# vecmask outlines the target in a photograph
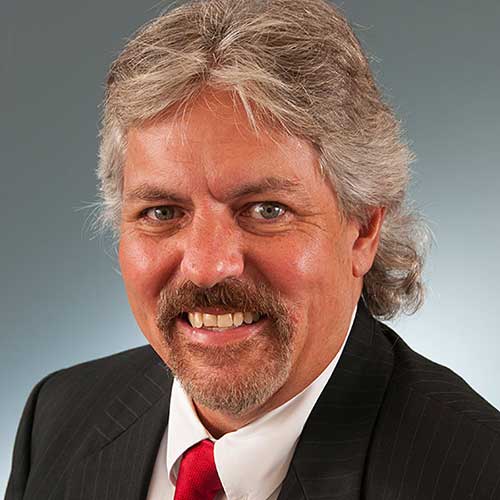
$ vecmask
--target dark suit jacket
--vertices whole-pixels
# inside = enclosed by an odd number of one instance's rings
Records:
[[[388,327],[372,318],[360,302],[354,325],[338,365],[307,421],[280,494],[279,500],[352,500],[356,499],[397,500],[500,499],[500,414],[453,372],[416,354]],[[57,372],[44,379],[35,387],[24,410],[15,445],[12,470],[6,500],[137,500],[145,498],[159,443],[167,423],[172,377],[149,345]]]

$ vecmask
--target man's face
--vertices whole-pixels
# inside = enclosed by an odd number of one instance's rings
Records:
[[[182,118],[168,118],[129,131],[124,173],[123,204],[119,256],[122,273],[132,310],[146,338],[200,406],[234,415],[276,406],[301,390],[323,370],[338,350],[346,333],[352,311],[361,291],[361,278],[353,271],[360,258],[355,248],[360,231],[354,222],[341,222],[334,193],[329,183],[319,173],[317,152],[305,141],[270,130],[257,136],[251,129],[242,106],[234,106],[230,94],[203,93]]]

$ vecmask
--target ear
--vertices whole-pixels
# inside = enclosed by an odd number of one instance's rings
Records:
[[[367,224],[359,227],[358,236],[354,242],[352,250],[352,272],[354,277],[359,278],[363,277],[370,269],[372,265],[378,248],[380,233],[386,210],[385,207],[377,207],[372,209],[370,218]]]

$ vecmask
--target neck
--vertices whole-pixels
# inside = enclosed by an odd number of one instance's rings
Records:
[[[262,405],[251,408],[246,412],[238,415],[223,412],[219,410],[213,410],[197,403],[193,401],[198,417],[204,426],[215,439],[218,439],[228,432],[232,432],[241,428],[249,424],[290,400],[308,386],[328,364],[328,362],[319,373],[310,379],[304,380],[301,384],[296,381],[300,374],[292,372],[288,380],[271,398]]]

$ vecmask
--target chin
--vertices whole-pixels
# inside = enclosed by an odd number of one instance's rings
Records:
[[[275,336],[260,335],[232,344],[220,346],[210,346],[181,342],[181,336],[173,334],[171,344],[162,349],[168,352],[166,363],[174,375],[179,381],[188,395],[198,404],[215,411],[236,416],[246,413],[265,404],[286,382],[290,375],[292,363],[292,351],[290,344],[278,342]]]

